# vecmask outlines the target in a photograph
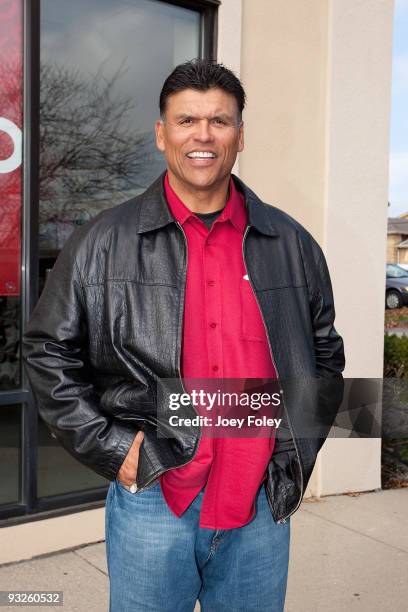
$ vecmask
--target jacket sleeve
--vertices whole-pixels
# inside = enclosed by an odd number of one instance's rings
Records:
[[[40,298],[33,312],[23,339],[23,360],[37,403],[39,413],[51,431],[70,454],[105,478],[114,479],[137,433],[137,428],[123,426],[100,410],[99,399],[92,383],[87,352],[87,317],[80,278],[76,261],[77,237],[81,227],[66,243],[55,264]]]
[[[309,408],[309,427],[304,427],[301,415],[297,424],[298,431],[308,430],[312,432],[308,442],[312,458],[318,452],[326,439],[335,420],[343,400],[344,386],[343,372],[345,365],[345,361],[343,340],[334,327],[335,311],[332,287],[328,267],[323,253],[319,245],[313,240],[313,255],[311,265],[309,269],[310,313],[312,323],[316,373],[315,381],[310,381],[309,388],[305,390],[305,402],[310,396]],[[310,469],[314,466],[312,462]]]
[[[317,378],[328,378],[341,376],[345,366],[345,361],[343,340],[334,327],[335,311],[331,281],[325,257],[320,247],[314,242],[314,268],[311,272],[312,277],[309,283],[310,294],[310,307],[316,365]]]

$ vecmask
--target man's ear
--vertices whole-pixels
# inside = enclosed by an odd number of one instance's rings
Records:
[[[160,119],[156,121],[155,125],[156,141],[156,145],[158,149],[162,152],[166,151],[165,150],[164,136],[163,129],[164,131],[164,126],[163,121]]]

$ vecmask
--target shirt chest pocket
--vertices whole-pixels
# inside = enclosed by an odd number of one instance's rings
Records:
[[[267,342],[266,332],[261,313],[255,296],[246,274],[241,280],[240,292],[241,312],[241,334],[243,339],[250,341]]]

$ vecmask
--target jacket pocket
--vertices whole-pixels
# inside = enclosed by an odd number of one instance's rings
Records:
[[[260,310],[249,280],[242,278],[241,281],[240,293],[241,309],[241,332],[243,340],[265,342],[267,341],[265,328]]]

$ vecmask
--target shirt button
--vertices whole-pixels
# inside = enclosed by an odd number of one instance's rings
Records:
[[[213,280],[208,280],[207,283],[209,286],[213,286],[215,285],[215,281]]]
[[[217,327],[217,323],[213,322],[210,324],[210,327],[214,329],[215,328]]]
[[[212,368],[213,371],[216,372],[220,369],[219,368],[218,365],[213,365]]]

